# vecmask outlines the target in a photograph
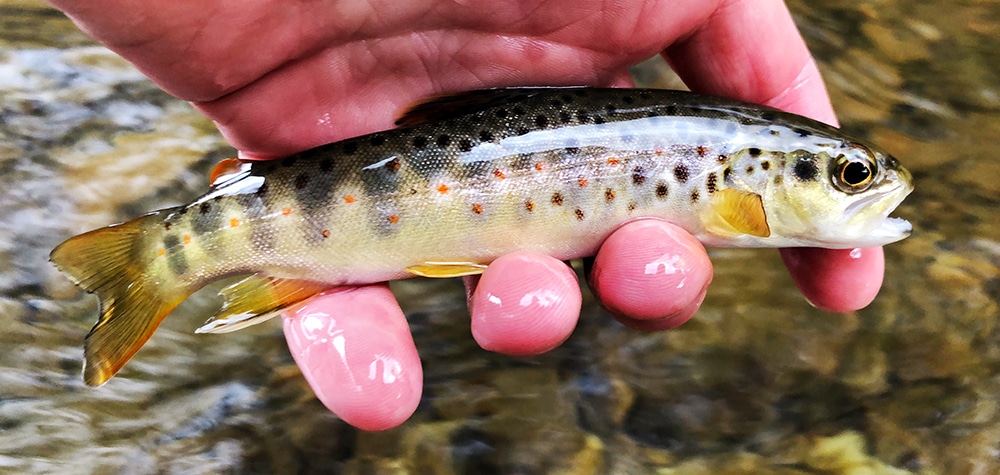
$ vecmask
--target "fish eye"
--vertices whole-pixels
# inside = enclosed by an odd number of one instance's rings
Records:
[[[834,182],[840,190],[849,193],[857,193],[866,190],[871,184],[876,172],[876,166],[874,161],[869,157],[858,158],[856,157],[849,158],[841,156],[836,168],[834,175],[835,177]]]

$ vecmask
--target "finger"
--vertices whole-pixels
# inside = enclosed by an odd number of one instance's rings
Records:
[[[314,392],[323,404],[349,424],[365,430],[385,430],[401,424],[415,411],[422,392],[422,368],[406,319],[387,286],[376,285],[367,287],[345,288],[324,293],[285,313],[283,320],[285,334],[291,353]]]
[[[689,36],[671,45],[664,54],[672,67],[693,90],[764,104],[804,115],[835,125],[836,119],[820,74],[784,3],[780,0],[724,1],[708,19]]]
[[[781,249],[781,255],[797,286],[811,304],[826,311],[841,312],[857,310],[869,305],[875,298],[882,284],[884,272],[884,256],[882,248],[839,250],[811,248]]]
[[[578,320],[583,299],[575,273],[561,261],[544,255],[527,253],[515,253],[503,256],[494,261],[480,278],[467,280],[470,296],[471,329],[473,336],[482,348],[487,350],[510,355],[525,356],[543,353],[557,347],[570,336]]]
[[[589,281],[593,290],[605,307],[623,323],[632,327],[647,330],[673,328],[687,321],[700,306],[712,277],[712,265],[702,244],[690,234],[675,225],[658,220],[646,219],[629,223],[616,230],[604,243],[595,258]]]

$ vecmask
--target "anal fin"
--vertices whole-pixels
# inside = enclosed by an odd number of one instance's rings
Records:
[[[482,274],[485,270],[487,265],[469,262],[424,262],[423,264],[410,266],[405,269],[409,273],[419,276],[431,278],[447,278]]]
[[[285,279],[253,275],[223,289],[219,292],[225,299],[222,308],[202,326],[197,329],[194,333],[228,333],[263,322],[277,315],[289,306],[302,301],[330,287],[329,285],[305,280]]]
[[[741,191],[728,188],[716,191],[712,196],[711,205],[715,220],[711,218],[708,223],[709,230],[719,235],[745,234],[760,237],[770,237],[770,231],[761,196],[755,193]]]

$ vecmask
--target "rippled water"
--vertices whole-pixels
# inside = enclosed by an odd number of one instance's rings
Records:
[[[886,284],[875,304],[857,313],[829,314],[810,308],[795,291],[774,251],[713,250],[717,276],[701,313],[680,330],[646,335],[619,327],[593,301],[585,304],[580,326],[564,347],[538,358],[514,359],[479,351],[469,336],[462,289],[457,282],[405,282],[394,285],[409,318],[426,368],[426,397],[412,420],[397,430],[374,434],[355,431],[332,416],[315,400],[288,354],[277,324],[222,336],[191,334],[217,302],[211,292],[202,292],[173,315],[119,377],[97,390],[84,387],[80,377],[81,343],[94,318],[95,303],[54,271],[45,260],[51,247],[72,234],[192,198],[204,189],[208,168],[231,152],[206,119],[154,87],[124,62],[96,46],[59,15],[33,1],[0,3],[0,340],[0,472],[116,473],[191,472],[327,473],[650,473],[840,473],[866,469],[871,473],[1000,473],[1000,310],[1000,166],[995,149],[1000,140],[1000,8],[998,1],[864,1],[789,2],[819,61],[844,127],[893,151],[914,173],[918,188],[898,212],[915,223],[914,237],[888,247]],[[637,72],[643,82],[665,84],[655,64]]]

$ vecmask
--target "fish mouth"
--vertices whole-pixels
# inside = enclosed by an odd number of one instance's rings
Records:
[[[892,243],[903,239],[911,235],[913,228],[912,224],[905,219],[893,217],[886,217],[873,229],[869,232],[868,237],[875,241],[885,244]]]
[[[913,228],[912,224],[905,219],[889,216],[914,189],[907,181],[903,181],[887,190],[877,192],[863,198],[849,205],[845,211],[845,222],[852,220],[860,213],[874,209],[881,210],[882,219],[875,224],[872,228],[864,234],[867,241],[883,244],[887,244],[901,240],[911,235]]]

